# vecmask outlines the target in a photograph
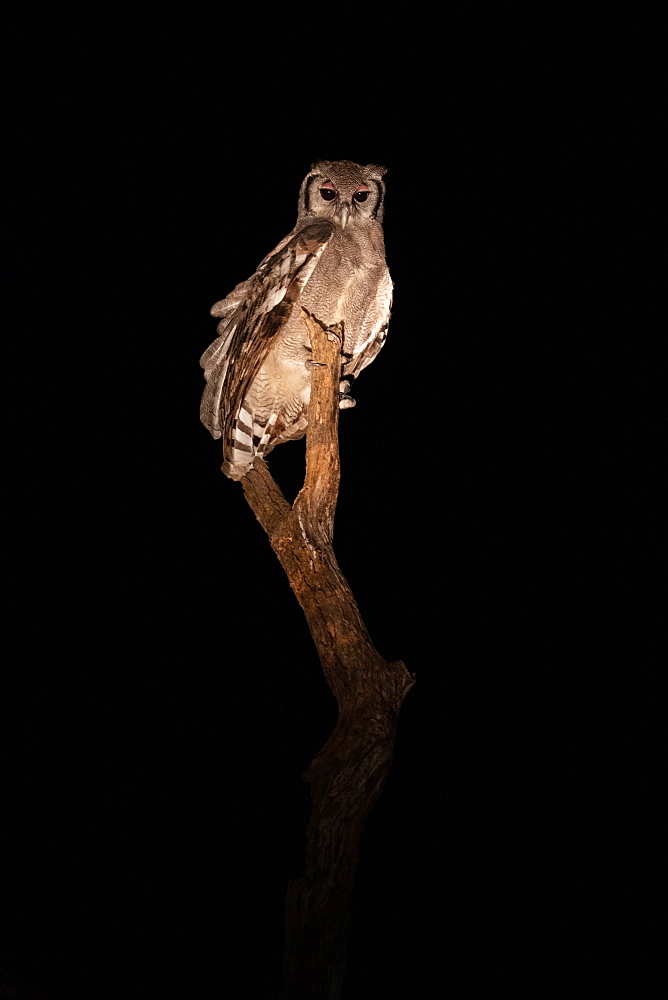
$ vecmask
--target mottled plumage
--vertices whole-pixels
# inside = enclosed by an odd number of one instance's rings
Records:
[[[312,354],[308,334],[302,319],[304,309],[327,327],[343,324],[341,408],[356,405],[347,392],[351,380],[376,357],[384,342],[391,308],[392,284],[385,260],[382,224],[385,168],[374,165],[363,166],[347,161],[317,161],[301,185],[297,225],[260,264],[257,271],[211,308],[211,314],[219,319],[218,336],[200,359],[207,384],[201,402],[201,420],[215,438],[223,437],[224,473],[238,480],[251,469],[256,455],[266,455],[279,443],[304,436],[310,396]]]

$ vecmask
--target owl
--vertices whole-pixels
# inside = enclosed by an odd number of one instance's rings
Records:
[[[252,469],[256,456],[267,456],[277,444],[300,438],[306,433],[314,358],[303,317],[307,313],[326,327],[336,326],[342,336],[342,362],[339,406],[344,409],[356,405],[348,391],[353,379],[374,360],[385,340],[390,313],[393,287],[385,259],[382,223],[385,191],[383,167],[343,161],[316,161],[302,183],[299,196],[297,221],[293,230],[261,262],[256,272],[213,306],[210,313],[219,319],[216,339],[200,358],[206,384],[201,403],[201,419],[214,438],[223,438],[223,473],[237,481]]]

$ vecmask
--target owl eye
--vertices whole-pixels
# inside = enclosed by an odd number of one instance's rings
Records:
[[[359,190],[361,191],[356,191],[353,197],[356,202],[363,202],[367,200],[369,194],[369,190]]]
[[[333,200],[336,196],[336,192],[331,188],[320,188],[320,194],[324,201],[329,201]]]

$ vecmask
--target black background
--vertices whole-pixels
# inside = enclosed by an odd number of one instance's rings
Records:
[[[657,560],[658,374],[652,350],[648,177],[655,139],[642,114],[651,87],[642,50],[652,26],[620,17],[612,29],[581,5],[506,3],[436,20],[368,11],[257,11],[233,21],[169,14],[145,32],[100,8],[81,21],[7,33],[9,168],[7,207],[16,226],[6,264],[11,312],[4,367],[7,562],[0,965],[17,996],[68,998],[278,996],[285,881],[302,870],[308,790],[299,778],[332,729],[336,711],[298,607],[239,486],[220,474],[220,447],[199,424],[200,355],[216,334],[208,311],[293,227],[300,181],[315,158],[387,164],[386,249],[396,295],[387,347],[354,387],[358,407],[341,418],[342,479],[334,546],[377,647],[418,676],[401,716],[393,771],[363,836],[344,998],[427,997],[437,988],[472,997],[503,986],[536,997],[573,985],[640,984],[653,952],[651,728],[656,599],[648,588]],[[299,486],[303,443],[278,448],[269,463],[291,499]]]

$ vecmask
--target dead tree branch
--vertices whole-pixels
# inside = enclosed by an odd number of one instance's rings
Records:
[[[289,882],[286,901],[286,934],[283,1000],[338,1000],[342,987],[351,892],[363,824],[377,799],[390,766],[400,708],[414,681],[401,661],[387,662],[373,645],[351,591],[337,563],[332,546],[334,517],[339,488],[338,409],[342,341],[334,331],[325,331],[317,321],[305,316],[316,363],[313,368],[304,485],[292,505],[287,502],[262,459],[256,460],[254,469],[242,481],[246,498],[266,533],[305,615],[328,683],[338,702],[338,720],[332,735],[312,762],[305,778],[310,782],[313,806],[307,832],[306,875]]]

